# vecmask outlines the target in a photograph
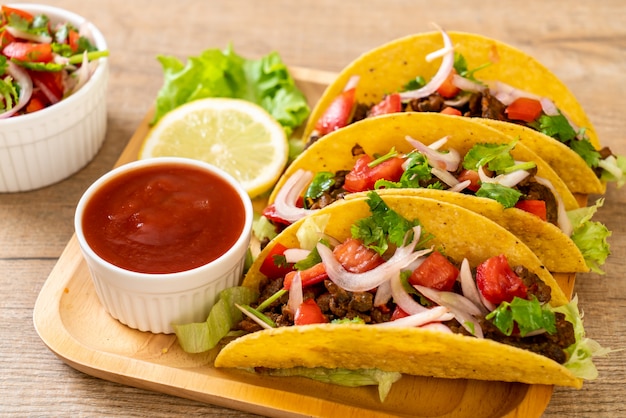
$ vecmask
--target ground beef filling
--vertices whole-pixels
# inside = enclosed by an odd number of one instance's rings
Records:
[[[373,306],[374,292],[349,292],[342,289],[329,280],[304,289],[304,298],[314,298],[323,313],[329,321],[344,319],[360,318],[365,324],[375,324],[389,321],[396,306],[392,301],[380,307]],[[485,337],[506,344],[521,348],[543,355],[562,364],[568,359],[563,350],[575,342],[573,326],[562,314],[556,313],[558,333],[552,335],[544,333],[535,336],[522,338],[518,335],[506,336],[489,321],[484,318],[479,318]],[[512,268],[524,282],[528,289],[529,296],[534,295],[541,303],[550,301],[551,289],[546,285],[535,275],[522,266]],[[294,313],[287,308],[288,292],[278,299],[263,312],[274,321],[278,327],[294,325]],[[265,279],[260,284],[260,296],[257,303],[251,306],[255,307],[283,288],[283,279],[269,280]],[[258,331],[262,329],[258,324],[246,317],[235,328],[249,333]],[[445,322],[453,332],[467,335],[467,331],[455,320]]]

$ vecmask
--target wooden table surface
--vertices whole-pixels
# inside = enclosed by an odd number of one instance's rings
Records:
[[[153,102],[162,82],[162,70],[155,58],[157,54],[174,55],[182,59],[208,48],[222,48],[231,43],[242,56],[257,57],[276,49],[288,65],[338,71],[359,54],[392,39],[412,33],[432,30],[431,21],[447,29],[474,32],[493,37],[528,51],[561,77],[583,104],[604,143],[620,154],[626,154],[626,23],[626,4],[621,0],[585,1],[566,0],[509,2],[486,0],[453,1],[391,0],[356,1],[318,0],[291,1],[285,0],[173,0],[47,0],[49,4],[75,11],[97,24],[107,39],[110,52],[111,75],[108,91],[108,133],[102,149],[88,166],[68,179],[37,191],[0,195],[0,416],[187,416],[191,415],[245,417],[249,414],[106,381],[76,371],[61,361],[42,343],[32,324],[33,307],[39,292],[73,232],[73,211],[82,192],[97,178],[111,168]],[[626,348],[626,216],[626,187],[619,190],[609,185],[605,205],[595,217],[614,231],[610,241],[613,253],[605,266],[606,275],[579,274],[575,289],[585,313],[587,334],[609,348]],[[545,417],[582,416],[624,416],[626,412],[626,351],[597,360],[600,377],[579,390],[556,388]]]

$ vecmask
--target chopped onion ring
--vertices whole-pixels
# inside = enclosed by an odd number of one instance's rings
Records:
[[[453,316],[446,307],[438,306],[419,313],[387,322],[375,324],[372,326],[385,327],[417,327],[437,321],[447,321],[453,319]]]
[[[0,119],[9,118],[15,114],[25,106],[26,106],[32,96],[33,88],[32,80],[26,71],[11,61],[7,59],[7,72],[15,81],[20,87],[20,92],[18,102],[10,109],[0,114]]]
[[[433,167],[437,167],[451,172],[456,171],[461,161],[460,155],[455,149],[450,149],[449,152],[445,153],[440,152],[407,135],[405,138],[415,149],[426,156],[429,164]],[[443,138],[435,142],[437,145]]]
[[[301,276],[299,271],[297,271],[294,276],[289,289],[289,297],[287,305],[288,309],[295,315],[297,310],[303,302],[303,290]]]
[[[17,38],[34,42],[48,44],[52,43],[52,39],[50,36],[42,34],[40,35],[27,32],[16,28],[12,26],[7,25],[3,28],[14,37]]]
[[[481,299],[480,294],[475,281],[472,275],[470,266],[468,261],[465,257],[461,264],[460,272],[459,276],[461,285],[461,289],[464,296],[475,304],[482,313],[487,313],[487,310]]]
[[[274,204],[277,216],[287,221],[292,223],[308,215],[317,211],[297,207],[296,203],[299,197],[303,192],[305,188],[313,178],[313,172],[298,169],[284,184],[277,194]]]
[[[296,248],[288,248],[288,249],[284,251],[284,253],[285,259],[287,263],[295,263],[305,258],[309,255],[311,251],[306,249]]]
[[[436,303],[449,309],[459,323],[469,332],[478,338],[483,338],[483,333],[480,324],[475,317],[481,314],[480,309],[470,300],[463,296],[453,292],[441,291],[418,285],[413,285],[422,295]]]
[[[373,303],[374,306],[377,307],[384,305],[392,298],[391,288],[390,281],[386,281],[376,288],[376,292]]]
[[[447,78],[453,69],[454,61],[454,48],[451,40],[448,34],[442,29],[436,25],[435,26],[440,32],[443,38],[444,46],[445,47],[428,55],[432,57],[437,55],[443,52],[443,56],[441,64],[438,70],[428,83],[419,89],[400,93],[401,100],[406,101],[429,96],[439,88]]]
[[[557,204],[557,212],[558,216],[557,221],[558,225],[562,232],[568,236],[571,236],[573,229],[571,222],[568,216],[561,196],[549,180],[535,175],[535,180],[539,183],[549,188],[555,197]]]
[[[505,174],[501,174],[495,177],[489,177],[484,171],[482,165],[478,170],[479,177],[481,182],[486,183],[493,183],[508,187],[513,187],[530,175],[529,171],[523,170],[517,170],[510,173]]]
[[[540,101],[542,97],[514,87],[500,81],[496,81],[489,84],[489,88],[492,95],[502,103],[507,106],[519,98],[523,97],[525,98],[529,98]]]
[[[406,291],[402,283],[401,277],[399,273],[391,277],[389,281],[394,302],[405,312],[410,315],[419,314],[417,313],[423,312],[428,309],[414,300],[412,296]]]
[[[466,180],[464,181],[459,183],[449,189],[448,190],[448,191],[453,192],[461,192],[467,188],[471,183],[471,181],[470,180]]]
[[[486,88],[485,86],[481,84],[461,76],[455,73],[452,78],[452,84],[461,90],[470,92],[475,93],[484,92]]]
[[[409,244],[397,248],[393,256],[386,262],[381,264],[373,269],[363,273],[351,273],[344,268],[335,257],[331,249],[324,244],[318,243],[316,247],[328,274],[330,280],[345,290],[354,292],[361,291],[368,291],[376,288],[388,280],[394,275],[418,258],[432,250],[430,249],[414,252],[415,245],[419,242],[420,230],[419,226],[414,228],[414,235],[413,239]]]
[[[421,329],[431,330],[433,331],[449,333],[453,333],[453,331],[446,325],[440,322],[433,322],[420,326]]]
[[[442,181],[446,184],[451,187],[453,187],[459,184],[459,181],[449,172],[445,170],[441,169],[437,167],[433,167],[431,170],[431,173]]]

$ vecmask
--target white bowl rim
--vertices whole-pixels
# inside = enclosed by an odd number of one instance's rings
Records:
[[[90,94],[90,86],[94,85],[101,79],[105,77],[108,69],[108,57],[102,57],[98,59],[98,66],[92,76],[84,86],[70,96],[53,105],[33,113],[5,119],[0,119],[0,126],[11,127],[24,123],[28,124],[36,120],[54,112],[62,113],[66,107],[72,106],[74,101],[78,101],[84,96]],[[73,12],[58,7],[41,4],[29,3],[11,3],[6,6],[25,10],[32,13],[42,13],[47,15],[52,20],[60,18],[68,21],[77,26],[84,24],[88,24],[95,44],[99,50],[108,50],[106,41],[103,35],[96,26],[85,18]]]

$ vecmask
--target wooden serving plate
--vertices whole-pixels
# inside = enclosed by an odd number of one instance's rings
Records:
[[[34,308],[34,325],[42,340],[59,358],[70,366],[89,375],[128,385],[267,416],[285,417],[312,416],[337,417],[504,417],[540,417],[548,404],[553,392],[552,386],[470,380],[456,380],[406,376],[394,384],[384,404],[379,401],[376,387],[347,388],[296,377],[290,378],[259,376],[240,371],[213,368],[214,352],[192,355],[181,350],[174,335],[153,334],[128,328],[109,316],[100,303],[75,236],[70,240],[41,290]],[[313,106],[335,74],[302,68],[292,68],[292,74]],[[147,132],[151,115],[147,115],[129,142],[117,164],[121,164],[136,159],[140,144]],[[573,275],[555,275],[570,296],[574,283]]]

